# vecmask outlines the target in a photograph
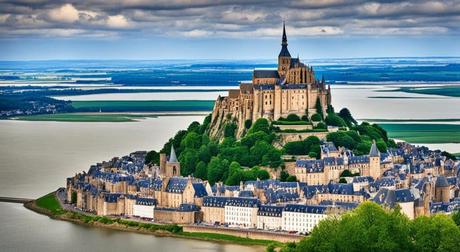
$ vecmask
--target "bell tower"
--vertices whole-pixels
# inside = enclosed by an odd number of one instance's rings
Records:
[[[171,145],[171,150],[170,154],[169,159],[166,163],[165,172],[165,176],[168,177],[180,176],[180,164],[178,160],[177,159],[175,151],[173,145]]]
[[[282,47],[278,57],[278,72],[281,77],[285,77],[288,70],[290,66],[291,60],[291,56],[288,50],[287,45],[288,47],[286,32],[285,28],[285,24],[283,21],[283,30],[282,41],[281,45]]]

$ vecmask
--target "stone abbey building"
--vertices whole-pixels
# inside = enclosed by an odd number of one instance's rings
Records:
[[[324,111],[331,102],[330,87],[326,88],[324,80],[320,81],[315,78],[315,74],[313,68],[302,63],[299,58],[292,58],[289,52],[286,33],[284,23],[281,47],[282,45],[278,58],[278,68],[273,70],[257,69],[253,71],[252,83],[241,83],[239,89],[233,90],[229,90],[228,96],[224,97],[219,96],[215,103],[212,115],[212,128],[211,135],[219,137],[222,132],[222,126],[226,123],[233,120],[237,125],[237,137],[240,137],[244,129],[244,124],[246,120],[250,120],[254,121],[260,118],[265,118],[269,120],[277,120],[281,117],[286,117],[290,114],[311,117],[316,111],[315,106],[319,98]]]

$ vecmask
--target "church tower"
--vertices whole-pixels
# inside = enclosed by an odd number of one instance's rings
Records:
[[[369,155],[369,167],[370,177],[371,175],[374,179],[374,180],[380,177],[380,153],[377,147],[375,140],[373,140]]]
[[[166,163],[165,170],[165,176],[167,177],[180,176],[180,164],[178,160],[177,159],[175,151],[173,145],[171,145],[171,150],[170,154],[169,159]]]
[[[278,72],[281,77],[286,77],[286,74],[290,66],[291,60],[291,56],[288,50],[287,45],[288,47],[286,32],[285,28],[285,24],[283,21],[283,27],[282,44],[281,42],[282,47],[278,57]]]

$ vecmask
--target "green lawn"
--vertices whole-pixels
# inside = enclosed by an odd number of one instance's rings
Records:
[[[442,124],[378,124],[388,131],[389,138],[401,139],[411,143],[460,143],[460,125]]]
[[[215,241],[225,241],[232,242],[244,245],[261,245],[266,246],[270,244],[274,244],[279,245],[282,243],[271,241],[273,240],[267,240],[253,239],[245,238],[229,235],[217,233],[200,233],[183,232],[179,235],[186,237],[196,238]]]
[[[148,112],[171,111],[211,111],[214,105],[214,101],[206,100],[170,100],[164,101],[152,100],[150,101],[72,101],[72,106],[78,110],[84,112],[88,111],[89,112],[101,111],[106,112]]]
[[[64,212],[55,196],[54,192],[52,193],[50,193],[36,200],[36,204],[38,207],[46,209],[50,211],[55,215],[60,214]]]
[[[446,85],[445,86],[441,86],[419,87],[402,87],[398,89],[392,90],[395,91],[400,91],[408,93],[426,94],[429,95],[437,95],[455,97],[460,97],[460,85]]]
[[[21,116],[16,118],[17,120],[34,121],[51,121],[74,122],[132,122],[136,120],[136,119],[140,119],[148,117],[156,117],[154,116],[145,115],[127,114],[95,114],[73,113],[63,113],[59,114],[45,114],[26,116]]]

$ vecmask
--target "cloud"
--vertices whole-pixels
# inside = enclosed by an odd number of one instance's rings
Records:
[[[460,0],[404,0],[400,1],[386,0],[286,0],[281,4],[276,0],[158,0],[154,1],[144,0],[121,0],[111,1],[89,0],[68,0],[63,4],[61,0],[1,0],[0,5],[0,37],[15,36],[41,36],[39,31],[54,31],[56,36],[75,37],[92,35],[96,37],[111,36],[135,36],[139,37],[162,36],[191,37],[222,37],[243,38],[248,36],[255,37],[279,37],[282,20],[286,20],[290,36],[308,37],[313,36],[388,36],[396,34],[403,36],[432,35],[460,35],[458,23],[460,19]],[[70,32],[62,32],[66,29]]]
[[[61,22],[71,23],[77,21],[79,18],[79,13],[77,9],[71,4],[65,4],[60,7],[56,8],[50,10],[48,14],[49,18],[54,21]]]
[[[116,28],[126,28],[130,26],[130,25],[127,19],[122,15],[116,15],[114,16],[108,16],[107,20],[107,24],[109,27]]]

